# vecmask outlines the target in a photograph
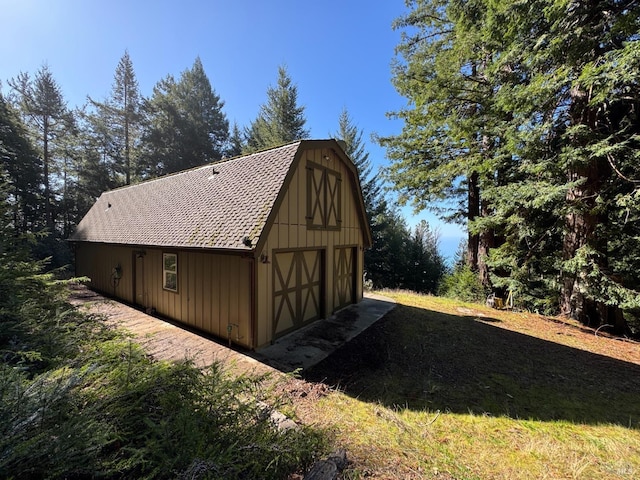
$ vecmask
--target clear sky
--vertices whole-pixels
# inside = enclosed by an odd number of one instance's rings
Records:
[[[298,89],[298,102],[302,106],[312,138],[329,138],[336,132],[339,114],[345,107],[362,133],[375,168],[386,166],[385,150],[370,140],[371,134],[388,135],[400,132],[402,124],[386,115],[407,103],[393,88],[391,65],[401,33],[392,29],[392,21],[407,11],[403,0],[326,0],[311,2],[288,0],[57,0],[0,0],[3,27],[0,31],[0,78],[6,91],[6,80],[22,72],[34,73],[46,63],[61,87],[69,107],[82,106],[88,96],[101,101],[110,93],[115,69],[125,50],[129,52],[142,94],[149,96],[156,82],[169,74],[178,77],[199,56],[215,91],[225,103],[224,111],[231,123],[237,122],[241,129],[256,118],[260,105],[265,102],[267,88],[276,84],[278,66],[284,65]],[[423,218],[440,230],[442,253],[450,257],[464,234],[458,226],[440,224],[426,211],[415,216],[409,207],[402,210],[411,226]]]

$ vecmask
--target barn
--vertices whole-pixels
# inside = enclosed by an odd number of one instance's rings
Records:
[[[245,156],[234,158],[103,193],[82,220],[69,240],[74,244],[76,275],[90,278],[91,288],[248,349],[255,349],[273,342],[277,338],[362,299],[363,291],[363,252],[372,242],[356,168],[338,141],[330,140],[304,140]]]

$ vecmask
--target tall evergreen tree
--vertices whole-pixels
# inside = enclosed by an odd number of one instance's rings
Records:
[[[417,197],[417,203],[450,198],[461,170],[452,175],[449,166],[471,166],[481,188],[480,217],[469,223],[471,233],[499,233],[501,245],[486,244],[491,250],[486,258],[494,285],[516,288],[525,305],[558,310],[593,326],[612,324],[620,331],[625,330],[625,315],[640,307],[639,283],[633,272],[640,268],[640,249],[637,223],[628,220],[638,217],[637,203],[640,175],[637,150],[640,127],[637,112],[640,105],[638,28],[640,5],[618,0],[583,2],[540,0],[530,2],[439,0],[409,2],[414,11],[399,21],[399,26],[411,28],[415,35],[405,35],[399,50],[405,59],[396,66],[396,86],[412,100],[412,106],[398,114],[406,122],[402,135],[385,141],[396,164],[390,174],[405,195]]]
[[[434,292],[441,276],[444,264],[437,250],[437,236],[431,231],[426,223],[419,224],[413,237],[407,227],[404,219],[398,210],[389,205],[383,194],[382,178],[375,172],[362,138],[363,133],[352,120],[347,110],[343,109],[338,120],[338,129],[334,136],[344,142],[344,150],[356,166],[362,188],[367,218],[372,232],[372,246],[364,253],[364,268],[367,279],[376,288],[404,288],[422,292]]]
[[[341,111],[338,121],[338,129],[335,134],[335,137],[343,141],[345,146],[345,152],[354,163],[358,171],[359,178],[368,215],[371,216],[375,210],[376,203],[379,203],[382,193],[382,181],[377,172],[374,174],[372,165],[362,137],[363,133],[352,120],[346,108]]]
[[[448,1],[444,0],[408,2],[414,9],[395,23],[395,28],[404,30],[401,42],[397,49],[399,57],[394,65],[394,84],[399,93],[411,100],[409,106],[392,115],[404,121],[403,131],[399,135],[379,139],[392,162],[387,174],[402,201],[411,201],[415,208],[433,210],[445,220],[466,224],[469,233],[467,258],[471,267],[478,272],[483,284],[490,286],[486,257],[495,240],[492,228],[476,228],[475,223],[482,222],[490,213],[490,207],[483,195],[484,187],[495,183],[498,166],[494,146],[501,136],[493,105],[494,92],[485,77],[490,47],[476,28],[485,20],[483,2]]]
[[[3,224],[13,229],[15,235],[38,231],[46,226],[41,223],[43,187],[42,167],[41,161],[29,141],[27,131],[18,114],[0,92],[0,163],[2,170],[2,178],[6,188],[3,203],[7,208],[6,212],[8,220]]]
[[[620,333],[626,330],[624,313],[640,307],[640,285],[634,272],[640,265],[640,228],[628,219],[637,216],[637,208],[629,208],[628,200],[636,195],[640,186],[640,167],[637,150],[640,134],[640,122],[637,111],[640,106],[640,45],[638,41],[640,6],[634,2],[619,1],[565,2],[548,0],[526,5],[505,5],[494,9],[496,18],[509,21],[503,54],[495,59],[493,73],[496,82],[504,86],[496,93],[496,101],[515,118],[508,131],[510,145],[519,146],[511,153],[519,159],[518,173],[526,179],[521,187],[511,182],[495,190],[495,200],[503,216],[522,219],[534,235],[512,246],[514,263],[534,263],[542,250],[544,257],[555,257],[560,281],[559,311],[592,326],[613,325]],[[541,218],[540,205],[554,222],[542,231],[532,219]],[[487,28],[486,34],[498,38],[498,31]],[[518,67],[518,75],[507,73],[514,64]],[[559,237],[557,244],[548,240]]]
[[[173,172],[219,160],[223,157],[229,134],[229,123],[222,109],[224,103],[214,91],[199,58],[196,58],[192,68],[184,71],[177,82],[171,75],[156,84],[151,98],[145,102],[146,125],[143,137],[144,159],[142,169],[143,176],[150,177]]]
[[[426,220],[422,220],[416,225],[412,234],[408,254],[408,266],[405,280],[403,288],[422,293],[435,293],[446,269],[445,261],[438,251],[439,236],[437,231],[432,229]]]
[[[42,157],[44,188],[44,208],[47,227],[53,232],[55,228],[55,201],[52,185],[59,172],[56,155],[54,155],[56,143],[69,128],[73,121],[73,116],[67,108],[61,89],[46,64],[38,70],[33,79],[26,73],[21,73],[17,78],[10,80],[9,84],[18,95],[20,107],[24,117]]]
[[[225,153],[227,157],[235,157],[241,155],[245,147],[245,140],[239,127],[235,121],[228,140],[228,145]]]
[[[111,162],[115,173],[123,176],[122,183],[127,185],[131,183],[132,175],[135,171],[136,150],[141,132],[141,98],[135,73],[128,51],[125,51],[116,68],[110,97],[103,102],[99,102],[89,99],[96,108],[96,112],[87,116],[87,120],[93,124],[91,128],[106,137],[108,147],[103,151],[111,157]]]
[[[291,142],[309,137],[309,131],[304,128],[306,122],[303,106],[298,106],[298,96],[297,87],[293,82],[284,66],[280,66],[278,70],[278,79],[276,88],[271,86],[267,89],[267,102],[261,106],[258,116],[245,131],[247,142],[245,152],[252,152]]]

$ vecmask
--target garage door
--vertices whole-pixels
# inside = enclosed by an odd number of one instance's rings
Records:
[[[322,317],[324,254],[323,250],[296,250],[278,252],[274,254],[273,271],[274,299],[273,297],[274,338],[310,322]]]
[[[334,256],[334,303],[333,307],[334,311],[350,304],[355,303],[355,279],[356,253],[355,248],[349,247],[347,248],[336,248]]]

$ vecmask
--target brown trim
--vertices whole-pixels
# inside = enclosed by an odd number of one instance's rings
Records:
[[[312,161],[307,161],[305,166],[307,177],[307,211],[305,217],[307,221],[307,229],[312,230],[340,231],[342,220],[342,176],[340,172]],[[317,209],[320,209],[320,219],[322,223],[315,223]],[[321,172],[320,180],[316,183],[316,177],[315,172]]]
[[[137,304],[137,255],[136,251],[131,251],[132,263],[132,295],[133,305]]]
[[[132,249],[132,286],[133,294],[132,296],[133,304],[138,306],[147,307],[146,303],[145,292],[145,269],[144,258],[146,255],[146,250],[140,249]],[[137,260],[140,256],[143,260],[142,261],[142,270],[140,273],[142,280],[142,301],[138,303],[137,295],[137,291],[138,269],[138,265]]]

